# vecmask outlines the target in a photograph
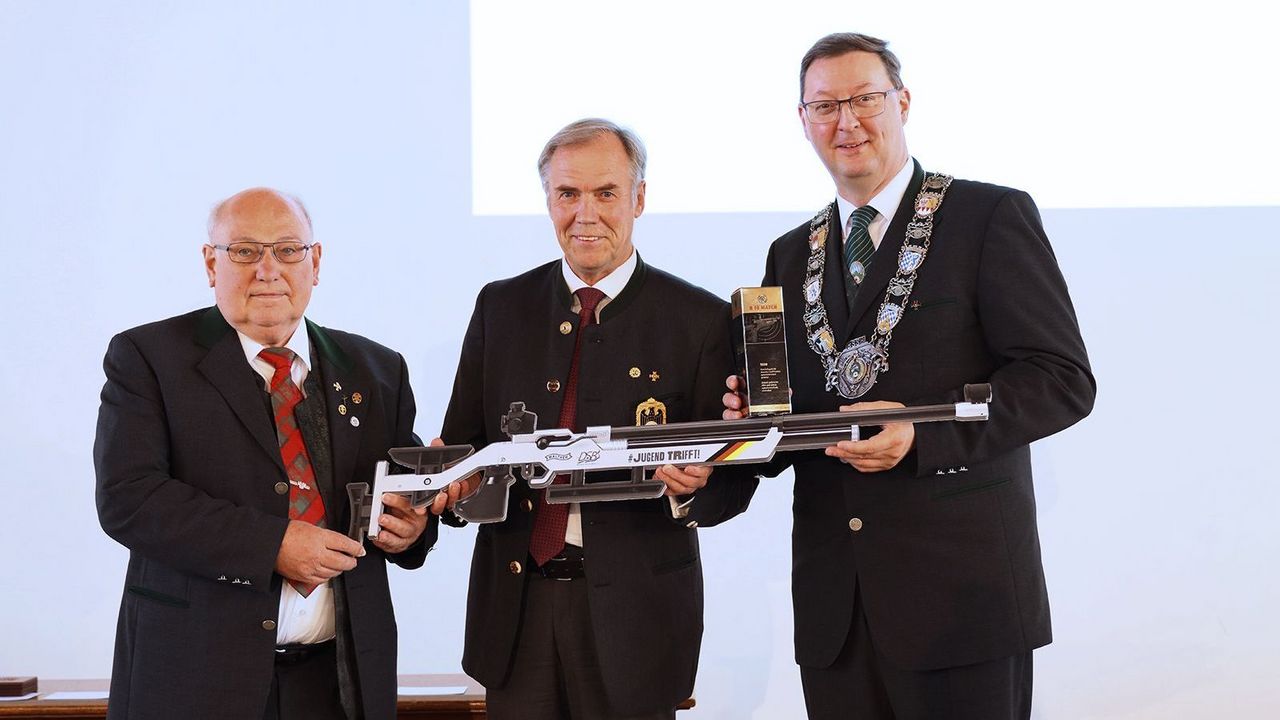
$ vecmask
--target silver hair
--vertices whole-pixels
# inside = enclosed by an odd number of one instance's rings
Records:
[[[301,199],[294,195],[270,188],[258,187],[241,191],[217,203],[211,208],[207,221],[207,233],[211,241],[214,239],[214,233],[218,224],[221,220],[224,211],[231,202],[248,193],[257,192],[269,192],[279,196],[289,203],[295,206],[305,221],[309,233],[313,233],[312,221],[308,211]]]
[[[547,143],[539,156],[537,167],[545,191],[547,183],[547,170],[552,157],[558,148],[585,143],[601,135],[610,133],[617,137],[622,144],[629,160],[629,167],[633,182],[632,187],[633,194],[638,191],[640,183],[644,180],[647,160],[647,152],[642,141],[634,131],[602,118],[586,118],[569,124],[557,132]]]

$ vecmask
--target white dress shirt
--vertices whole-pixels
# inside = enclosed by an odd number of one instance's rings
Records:
[[[287,581],[282,584],[277,625],[277,645],[298,643],[307,644],[322,642],[335,637],[335,614],[331,583],[320,584],[310,595],[304,598]],[[291,370],[292,379],[301,391],[309,371],[310,346],[304,318],[285,346],[296,354]],[[244,353],[250,365],[264,380],[264,390],[269,392],[271,379],[275,371],[272,365],[258,356],[264,346],[237,331]]]
[[[566,260],[562,258],[562,272],[572,294],[583,287],[593,287],[606,295],[598,304],[595,311],[595,319],[598,324],[601,310],[626,287],[637,265],[637,255],[633,249],[627,260],[609,274],[590,286],[575,274]],[[579,503],[571,503],[569,510],[565,539],[566,543],[580,547],[584,545],[582,535],[581,512]],[[576,312],[580,312],[581,304],[578,297],[573,295],[572,309]]]
[[[886,186],[866,204],[876,209],[878,214],[868,227],[868,231],[872,240],[874,247],[878,249],[892,219],[896,213],[912,177],[915,165],[909,156],[903,166]],[[850,216],[859,206],[837,194],[837,202],[842,230],[846,235]]]

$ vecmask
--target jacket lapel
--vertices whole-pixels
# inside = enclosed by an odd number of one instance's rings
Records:
[[[604,324],[614,317],[622,313],[639,294],[647,279],[647,265],[636,250],[636,257],[637,262],[632,274],[624,288],[599,311],[600,319],[600,324]]]
[[[853,336],[862,319],[869,311],[879,308],[889,281],[896,275],[898,255],[904,243],[907,226],[914,213],[915,199],[923,182],[924,172],[919,163],[914,160],[914,172],[893,219],[873,256],[865,281],[857,294],[852,311],[849,315],[841,342],[842,347]]]
[[[283,474],[284,469],[276,433],[262,396],[264,391],[253,370],[247,363],[238,336],[214,306],[203,316],[197,329],[197,343],[209,349],[208,354],[198,363],[197,368],[224,398],[234,413]]]
[[[825,244],[825,261],[822,296],[822,300],[833,335],[837,333],[848,323],[848,304],[845,296],[842,248],[843,240],[838,203],[833,201],[830,207],[827,238]],[[805,255],[806,264],[809,256]]]
[[[333,337],[322,328],[308,320],[307,325],[310,340],[318,355],[321,380],[321,395],[329,428],[333,473],[333,491],[337,501],[345,506],[346,500],[345,489],[348,482],[356,481],[356,462],[364,435],[363,429],[370,405],[374,397],[372,380],[362,368],[358,368]]]

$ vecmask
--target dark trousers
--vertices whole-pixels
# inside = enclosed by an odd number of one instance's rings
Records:
[[[278,653],[268,700],[263,720],[348,720],[340,700],[336,658],[336,644],[330,641],[300,652]]]
[[[855,602],[854,619],[845,646],[834,664],[826,668],[800,667],[808,718],[814,720],[1026,720],[1030,717],[1032,691],[1032,657],[1031,652],[972,665],[923,671],[896,668],[875,650],[859,597]]]
[[[509,678],[503,687],[486,688],[487,717],[494,720],[674,720],[675,710],[637,716],[619,714],[610,709],[601,675],[590,620],[585,579],[559,580],[543,578],[534,571],[529,578],[520,632]]]

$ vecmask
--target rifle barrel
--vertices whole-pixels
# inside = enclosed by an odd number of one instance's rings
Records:
[[[611,429],[610,439],[627,441],[628,447],[639,448],[668,445],[674,442],[760,440],[775,426],[784,434],[777,450],[795,450],[821,448],[851,437],[852,426],[877,426],[891,423],[944,421],[957,419],[955,403],[875,410],[787,415],[729,420],[698,421],[634,427],[616,427]]]

